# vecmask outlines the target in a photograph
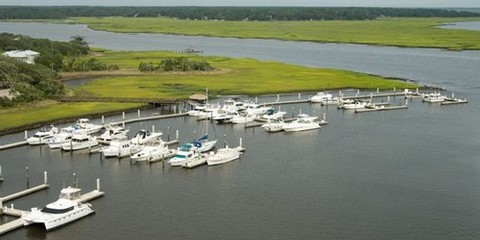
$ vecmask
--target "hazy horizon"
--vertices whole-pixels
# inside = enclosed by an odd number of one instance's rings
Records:
[[[412,0],[397,1],[389,0],[299,0],[295,1],[287,0],[204,0],[176,0],[165,0],[160,2],[156,0],[138,0],[133,2],[129,0],[105,0],[100,2],[97,0],[83,0],[81,3],[68,0],[46,0],[42,1],[28,0],[18,1],[20,0],[2,0],[0,6],[255,6],[294,6],[317,7],[390,7],[421,8],[480,8],[480,0],[460,0],[456,1],[448,0],[422,0],[424,1]]]

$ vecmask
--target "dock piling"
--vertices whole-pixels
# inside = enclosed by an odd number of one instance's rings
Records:
[[[102,124],[105,124],[105,119],[104,115],[102,115],[101,120]]]
[[[28,137],[28,132],[29,131],[25,130],[24,135],[24,136],[25,141]]]
[[[122,119],[125,120],[125,112],[122,112]]]
[[[155,133],[155,125],[152,125],[152,133]]]
[[[99,191],[100,191],[100,180],[101,179],[97,178],[96,183],[97,183],[97,187],[96,190]]]
[[[137,111],[138,118],[142,117],[141,116],[141,111],[139,108]]]
[[[167,126],[167,141],[170,141],[170,128],[171,127]]]
[[[49,183],[48,182],[47,179],[48,181],[47,171],[44,171],[44,183],[45,185]]]
[[[179,138],[179,130],[176,130],[176,140],[180,139]]]

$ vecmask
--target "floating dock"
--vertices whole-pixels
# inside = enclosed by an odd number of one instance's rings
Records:
[[[440,103],[442,105],[449,105],[460,104],[464,104],[468,103],[467,99],[448,99]]]
[[[17,147],[26,145],[28,144],[27,141],[20,141],[22,142],[18,142],[4,145],[0,146],[0,150],[8,149]]]

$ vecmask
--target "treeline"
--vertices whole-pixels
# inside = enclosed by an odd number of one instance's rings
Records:
[[[196,61],[183,57],[173,58],[162,59],[160,63],[153,63],[151,62],[147,63],[141,62],[138,67],[139,71],[146,72],[152,72],[156,71],[161,72],[165,72],[180,71],[184,72],[189,71],[210,71],[215,69],[206,61]]]
[[[12,98],[4,97],[0,97],[0,107],[9,107],[19,103],[30,102],[47,98],[54,96],[64,94],[64,86],[60,81],[56,80],[58,76],[56,72],[46,66],[39,64],[28,64],[22,61],[8,57],[0,56],[0,80],[1,78],[0,86],[3,88],[9,88],[14,97]]]
[[[480,16],[480,13],[464,11],[443,9],[409,8],[376,8],[354,7],[111,7],[89,6],[0,6],[0,18],[5,19],[59,19],[71,17],[102,17],[113,16],[136,17],[167,17],[183,19],[210,20],[253,21],[280,21],[303,20],[366,20],[375,19],[381,17],[473,17]]]

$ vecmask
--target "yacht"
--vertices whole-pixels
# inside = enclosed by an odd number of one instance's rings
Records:
[[[176,151],[177,150],[168,148],[163,141],[159,140],[154,140],[156,141],[151,141],[147,142],[145,146],[141,151],[136,153],[131,156],[131,160],[136,161],[134,162],[147,161],[145,162],[152,161],[156,161],[173,157],[176,153]]]
[[[435,103],[440,103],[446,100],[447,98],[446,96],[442,95],[438,92],[433,92],[435,93],[432,93],[424,95],[423,100],[424,102]]]
[[[199,158],[200,157],[200,153],[194,145],[190,143],[185,143],[177,149],[175,156],[168,161],[169,164],[174,167],[179,166],[183,166],[184,163],[189,159]]]
[[[208,138],[208,134],[205,134],[204,136],[195,141],[191,143],[196,149],[198,151],[202,153],[205,152],[209,151],[214,148],[217,141],[216,139],[214,140],[209,140]]]
[[[264,121],[268,121],[270,119],[279,119],[283,118],[283,116],[287,113],[284,111],[276,111],[273,108],[269,110],[264,114],[258,117],[257,116],[257,120]]]
[[[156,132],[150,133],[149,131],[145,130],[139,130],[130,141],[135,144],[141,145],[139,144],[144,144],[149,141],[153,140],[158,139],[162,136],[162,133],[160,132]]]
[[[61,148],[63,144],[71,141],[72,136],[76,133],[80,134],[84,130],[79,130],[81,129],[74,127],[76,126],[71,126],[67,127],[61,128],[59,133],[55,135],[55,136],[47,141],[48,144],[51,149]]]
[[[246,113],[250,115],[261,115],[266,114],[268,111],[275,110],[271,107],[269,107],[256,104],[248,104],[245,110]]]
[[[219,110],[216,115],[216,116],[213,117],[213,121],[214,120],[218,123],[231,123],[234,117],[239,115],[239,113],[235,111],[236,112],[230,112],[226,110]]]
[[[92,124],[88,118],[81,118],[76,121],[75,125],[84,130],[86,134],[90,134],[99,132],[104,128],[103,125]]]
[[[318,93],[310,98],[310,101],[313,103],[321,103],[321,105],[337,105],[339,104],[341,100],[337,97],[333,97],[333,95],[328,93],[322,92],[318,92]]]
[[[115,139],[110,142],[110,145],[101,151],[105,157],[123,157],[130,156],[141,151],[144,147],[144,145],[137,144],[128,139],[125,135],[116,139]]]
[[[238,101],[237,101],[233,99],[228,99],[224,101],[224,106],[223,104],[222,109],[230,112],[241,111],[245,110],[246,108],[245,103]]]
[[[241,153],[240,150],[242,149],[238,148],[230,148],[227,146],[224,148],[218,149],[215,154],[212,150],[209,155],[208,153],[207,156],[207,163],[209,166],[222,164],[235,160],[239,158]]]
[[[361,100],[349,100],[351,101],[346,101],[340,104],[339,107],[340,108],[347,110],[364,109],[368,104],[369,103]]]
[[[266,121],[268,122],[260,126],[263,128],[267,131],[270,132],[278,132],[283,130],[282,127],[286,124],[282,119],[278,118],[271,118]]]
[[[181,163],[181,165],[182,167],[187,168],[194,168],[198,166],[206,164],[207,160],[206,156],[204,154],[196,153],[197,154],[193,154],[192,157],[184,159],[186,160]]]
[[[237,124],[242,123],[246,123],[253,122],[255,119],[255,115],[243,114],[239,114],[235,116],[231,119],[231,121],[232,123]]]
[[[62,144],[61,146],[62,150],[68,151],[72,151],[89,148],[96,146],[98,143],[92,136],[85,134],[75,134],[77,135],[73,135],[70,141]]]
[[[117,125],[109,125],[105,127],[106,129],[106,131],[99,136],[96,137],[97,142],[101,144],[109,145],[112,140],[117,138],[120,136],[126,136],[129,130]]]
[[[67,188],[63,188],[60,193],[59,199],[52,203],[48,204],[41,209],[36,208],[32,208],[30,212],[26,212],[22,214],[22,218],[24,226],[32,224],[43,224],[46,230],[50,230],[72,222],[95,212],[90,208],[90,204],[86,203],[80,203],[81,189],[69,187]]]
[[[26,140],[29,145],[40,145],[48,143],[48,140],[53,139],[58,132],[58,128],[57,128],[53,126],[52,125],[50,129],[45,128],[41,129],[34,134],[34,135],[30,137]]]
[[[282,126],[282,130],[289,132],[303,131],[306,130],[316,129],[320,128],[320,124],[319,123],[315,121],[318,117],[314,116],[315,117],[312,117],[306,114],[299,114],[297,119],[293,122],[287,123]]]

